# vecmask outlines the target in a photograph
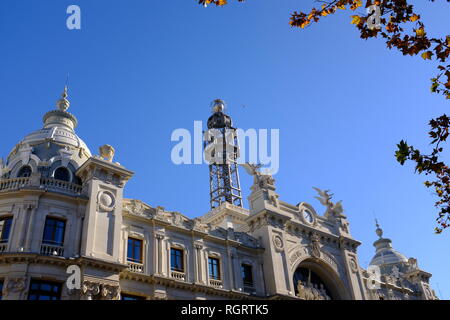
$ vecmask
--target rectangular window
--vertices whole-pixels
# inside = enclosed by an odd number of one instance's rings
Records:
[[[0,243],[6,243],[8,242],[12,224],[13,218],[11,217],[0,218]]]
[[[128,239],[128,243],[127,260],[130,262],[138,263],[142,263],[143,262],[142,255],[142,240],[129,237]]]
[[[209,275],[210,278],[216,280],[220,280],[220,260],[216,258],[209,257],[208,259]]]
[[[253,285],[253,281],[252,266],[247,264],[242,264],[241,269],[244,286],[252,287]]]
[[[0,280],[0,300],[2,300],[2,296],[3,286],[4,281],[2,280]]]
[[[57,283],[53,282],[37,280],[32,280],[30,284],[29,294],[28,296],[28,300],[61,300],[61,283]]]
[[[146,300],[146,298],[145,297],[132,295],[126,294],[121,294],[121,300],[131,301],[138,300]]]
[[[43,243],[45,244],[57,246],[63,246],[64,242],[65,228],[65,224],[66,224],[64,220],[48,217],[47,216],[45,223],[44,233],[43,238]]]
[[[173,271],[184,272],[183,250],[179,249],[171,248],[171,270]]]

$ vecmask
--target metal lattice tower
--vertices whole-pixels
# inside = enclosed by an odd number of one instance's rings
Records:
[[[237,206],[242,207],[242,198],[238,170],[237,160],[239,157],[239,148],[236,130],[232,125],[232,118],[223,112],[225,108],[225,102],[219,99],[212,101],[212,115],[208,120],[207,126],[208,130],[205,134],[205,140],[204,144],[205,152],[205,160],[209,163],[210,183],[210,203],[211,209],[218,208],[223,202],[228,202]]]

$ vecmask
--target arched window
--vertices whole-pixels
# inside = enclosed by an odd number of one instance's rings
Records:
[[[32,170],[30,166],[26,165],[22,167],[21,167],[17,175],[17,177],[21,178],[30,177],[32,172]]]
[[[60,167],[56,169],[54,173],[54,179],[65,181],[70,181],[70,173],[68,169],[64,167]]]

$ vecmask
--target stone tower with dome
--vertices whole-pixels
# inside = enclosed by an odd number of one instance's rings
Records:
[[[232,191],[233,184],[223,179],[216,182],[226,189],[211,195],[212,207],[209,212],[195,218],[135,199],[124,199],[123,191],[133,172],[114,161],[114,147],[107,145],[99,147],[99,155],[94,155],[76,133],[77,118],[69,112],[67,87],[55,108],[44,115],[42,129],[29,134],[14,147],[4,162],[0,161],[0,300],[52,300],[229,299],[246,300],[265,299],[317,300],[340,299],[437,299],[429,284],[430,274],[418,268],[417,261],[394,250],[390,239],[383,238],[381,228],[377,227],[378,240],[374,244],[377,252],[366,270],[359,265],[358,247],[362,244],[351,236],[349,221],[340,202],[334,203],[331,193],[317,189],[324,212],[305,201],[292,204],[283,201],[272,175],[260,173],[258,165],[247,164],[243,167],[254,179],[248,199],[249,209],[244,208],[240,187]],[[224,114],[222,100],[215,100],[213,113],[208,122],[208,128],[232,128],[230,117]]]
[[[431,278],[431,274],[420,269],[415,258],[408,258],[404,255],[393,248],[391,239],[383,238],[383,231],[376,221],[376,234],[380,238],[373,243],[376,250],[375,254],[370,263],[366,272],[367,278],[366,286],[368,287],[369,298],[373,299],[388,300],[408,300],[414,297],[419,299],[430,300],[438,299],[435,293],[431,288],[429,284],[429,279]]]

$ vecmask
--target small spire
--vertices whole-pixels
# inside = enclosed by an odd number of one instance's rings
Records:
[[[64,90],[61,96],[62,98],[57,101],[57,106],[56,104],[57,109],[62,110],[60,111],[65,111],[69,108],[70,104],[71,103],[67,100],[68,94],[68,89],[67,85],[65,85]]]
[[[380,237],[378,238],[382,239],[383,231],[380,227],[378,222],[376,218],[375,220],[377,229],[376,230],[376,234]]]

